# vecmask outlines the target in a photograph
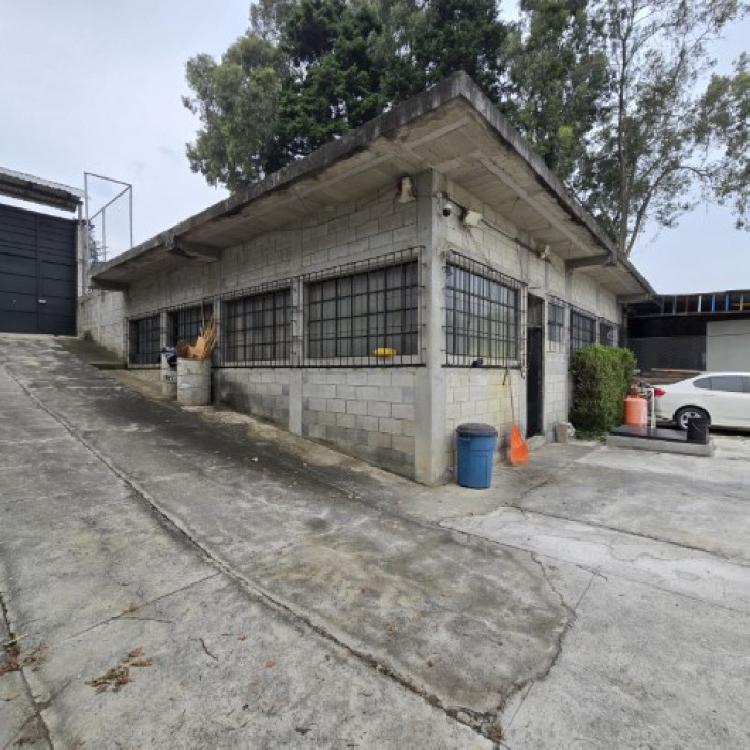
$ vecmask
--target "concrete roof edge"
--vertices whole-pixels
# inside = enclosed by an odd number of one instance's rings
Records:
[[[355,153],[380,136],[392,131],[456,98],[463,93],[462,86],[464,79],[474,85],[466,73],[457,73],[440,82],[433,87],[397,105],[391,110],[376,117],[338,139],[327,143],[310,154],[286,166],[251,185],[208,207],[103,264],[98,268],[97,273],[103,273],[107,270],[166,242],[168,238],[180,236],[203,224],[216,219],[232,215],[262,196],[283,188],[303,177],[308,177],[320,172],[340,159]]]
[[[621,255],[614,243],[591,214],[565,186],[559,178],[554,174],[530,145],[473,80],[463,71],[452,76],[461,80],[465,87],[462,93],[477,111],[481,113],[508,146],[524,159],[545,189],[556,198],[559,204],[573,220],[585,227],[596,241],[615,258],[616,262],[636,280],[649,295],[656,295],[655,290],[628,258]]]
[[[299,179],[320,173],[338,160],[365,148],[377,138],[395,130],[457,98],[463,98],[477,111],[504,142],[527,163],[540,183],[557,201],[570,218],[585,227],[597,243],[613,255],[621,266],[634,277],[649,294],[655,293],[651,286],[630,262],[618,254],[614,244],[591,215],[566,188],[467,73],[459,71],[428,89],[398,104],[390,110],[259,181],[177,224],[98,267],[95,276],[159,246],[164,245],[170,238],[179,236],[205,223],[234,214],[262,196],[284,188]]]

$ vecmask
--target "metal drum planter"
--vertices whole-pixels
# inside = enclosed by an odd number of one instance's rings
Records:
[[[211,401],[210,395],[211,385],[211,359],[200,360],[177,357],[177,400],[181,405],[198,406],[208,405]]]

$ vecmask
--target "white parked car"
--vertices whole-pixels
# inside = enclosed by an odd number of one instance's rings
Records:
[[[724,372],[710,372],[669,385],[654,385],[656,421],[674,421],[681,429],[687,429],[687,420],[696,417],[707,418],[711,425],[720,427],[750,429],[750,373]]]

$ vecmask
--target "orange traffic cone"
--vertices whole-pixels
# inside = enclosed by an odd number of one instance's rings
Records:
[[[527,464],[529,459],[529,450],[526,442],[521,435],[517,425],[513,424],[511,431],[510,445],[508,451],[508,459],[512,466],[518,466]]]

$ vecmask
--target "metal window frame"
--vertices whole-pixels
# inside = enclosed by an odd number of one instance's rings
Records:
[[[365,367],[369,368],[415,366],[423,366],[422,345],[423,314],[422,251],[424,246],[414,246],[370,258],[302,275],[303,319],[303,348],[300,366],[306,368]],[[326,341],[334,341],[334,356],[312,356],[311,345],[319,343],[323,346]],[[329,298],[313,299],[312,289],[320,286],[321,291],[326,282],[335,282],[335,294]],[[340,352],[339,347],[351,350],[358,339],[365,339],[368,354],[364,355],[353,355]],[[390,287],[388,270],[402,267],[400,283]],[[405,337],[412,339],[409,354],[400,353],[398,347],[390,347],[398,337],[403,350]],[[391,314],[400,314],[402,323],[400,330],[390,330],[388,321]],[[354,301],[358,297],[367,299],[367,311],[355,314]],[[330,338],[323,335],[323,323],[334,320],[335,334]],[[383,287],[371,287],[371,274],[383,272]],[[395,348],[397,354],[390,356],[379,356],[374,353],[379,348]],[[323,317],[323,306],[335,303],[335,311],[333,317]],[[356,277],[365,277],[365,289],[356,293],[354,287]],[[400,293],[399,304],[389,308],[389,293]],[[372,309],[372,300],[382,293],[383,309]],[[364,321],[365,332],[355,334],[355,322],[358,318]],[[311,337],[311,326],[321,324],[320,336]],[[314,316],[310,309],[314,305],[320,305],[320,317]],[[410,281],[407,269],[413,264],[416,273]],[[349,292],[341,293],[341,288],[348,281]],[[370,329],[374,319],[375,333]],[[413,322],[407,324],[409,316]]]
[[[444,271],[446,278],[444,303],[445,367],[472,367],[481,358],[483,368],[521,368],[524,354],[521,333],[525,324],[526,306],[525,284],[486,264],[450,249],[445,258]],[[470,276],[468,289],[449,286],[448,276],[450,267],[457,268]],[[513,295],[514,305],[502,301],[502,292],[494,299],[491,293],[482,294],[479,289],[482,283],[492,284]],[[481,353],[484,347],[498,344],[506,351],[504,356],[494,356]],[[455,323],[457,314],[464,314],[468,320],[468,326],[460,327]],[[513,311],[505,319],[493,317],[492,310]],[[464,304],[461,310],[457,304],[457,293],[464,296]],[[480,306],[489,310],[487,315],[473,314]],[[493,330],[505,332],[500,336],[492,336]],[[469,353],[457,353],[457,349],[462,350]]]
[[[547,333],[546,337],[548,351],[553,352],[559,352],[564,351],[565,346],[566,312],[568,307],[567,303],[558,297],[550,296],[546,298],[547,308],[547,313],[546,317]]]
[[[579,349],[589,345],[597,343],[597,317],[587,311],[571,306],[570,311],[570,350],[571,354]],[[584,320],[591,323],[591,340],[584,340],[580,334],[584,329],[579,323]]]
[[[293,334],[294,300],[293,290],[296,282],[295,278],[285,278],[236,290],[220,295],[218,301],[221,310],[218,327],[219,345],[218,366],[226,368],[266,368],[295,366],[293,359]],[[271,297],[273,302],[272,308],[271,339],[267,341],[248,341],[248,335],[254,332],[258,329],[245,327],[237,331],[242,334],[242,357],[234,356],[238,353],[230,344],[230,337],[233,333],[230,327],[230,320],[242,319],[246,322],[249,315],[268,312],[266,309],[256,310],[248,309],[248,302],[266,302]],[[272,357],[247,357],[248,351],[252,352],[258,347],[272,347]],[[276,305],[279,294],[286,294],[282,305]],[[232,314],[235,305],[241,305],[240,315]],[[284,320],[279,322],[276,315],[282,311]],[[276,335],[279,328],[283,332],[281,338],[277,339]],[[270,328],[263,324],[260,329]],[[278,357],[278,347],[282,348]]]
[[[126,318],[125,332],[128,367],[134,369],[151,369],[160,367],[160,358],[162,334],[162,321],[161,310],[156,310]],[[141,351],[144,328],[148,333],[148,346]],[[134,357],[134,347],[138,352],[138,356]]]
[[[598,343],[604,346],[608,346],[613,347],[617,346],[619,342],[615,341],[615,337],[618,332],[618,326],[609,320],[604,318],[599,318],[597,326],[597,339]],[[605,340],[602,334],[604,329],[609,329],[610,338],[609,340]]]
[[[166,329],[167,337],[166,346],[175,346],[178,340],[193,342],[205,325],[215,313],[215,301],[213,297],[205,297],[200,300],[181,304],[176,306],[165,308],[167,315],[167,325]],[[194,311],[199,311],[199,317],[194,319],[193,315]],[[187,317],[188,319],[181,319]]]

